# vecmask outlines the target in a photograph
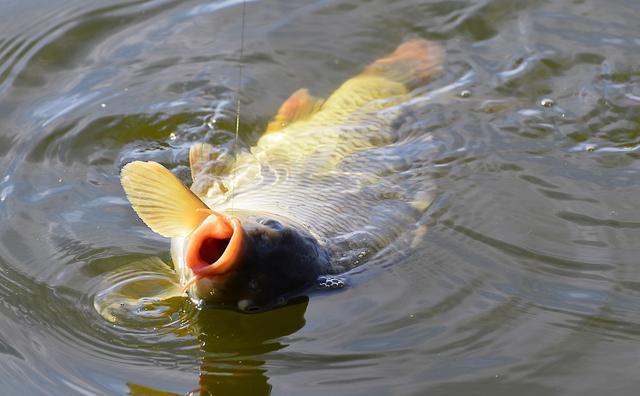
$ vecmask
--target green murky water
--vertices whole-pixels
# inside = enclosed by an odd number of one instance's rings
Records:
[[[55,1],[7,1],[0,4],[0,378],[1,394],[58,395],[117,394],[152,395],[180,394],[447,395],[635,394],[640,384],[640,216],[638,212],[640,192],[640,3],[633,1],[262,1],[248,2],[241,139],[252,145],[282,100],[302,86],[321,96],[409,37],[423,37],[440,42],[447,49],[446,67],[419,105],[396,127],[431,135],[436,149],[428,160],[436,198],[425,219],[428,230],[413,249],[380,265],[365,263],[349,276],[350,287],[337,292],[318,294],[282,309],[256,315],[209,309],[200,311],[181,299],[134,309],[112,324],[94,310],[94,300],[113,279],[113,271],[150,256],[167,258],[168,242],[149,231],[133,214],[119,185],[118,168],[133,159],[158,160],[186,178],[188,145],[233,129],[242,3],[234,0],[206,2],[142,1]]]

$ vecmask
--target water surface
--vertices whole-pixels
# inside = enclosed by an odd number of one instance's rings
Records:
[[[208,393],[213,394],[405,395],[561,394],[566,395],[635,394],[640,384],[640,218],[637,201],[640,194],[640,46],[639,3],[627,0],[605,1],[247,1],[241,140],[253,144],[283,99],[302,86],[320,97],[407,38],[422,37],[441,42],[448,54],[444,71],[398,128],[431,135],[437,149],[428,160],[435,198],[424,224],[428,229],[415,248],[380,267],[367,262],[349,277],[350,286],[336,293],[323,293],[258,316],[213,309],[199,310],[180,298],[127,310],[115,323],[104,319],[93,307],[97,295],[114,282],[113,271],[152,256],[167,259],[168,242],[152,233],[134,216],[119,184],[119,167],[134,159],[160,161],[186,179],[188,145],[226,135],[233,131],[242,5],[241,1],[7,1],[0,5],[0,383],[5,394],[53,395]]]

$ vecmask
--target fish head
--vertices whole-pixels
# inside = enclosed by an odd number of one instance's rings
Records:
[[[232,306],[244,311],[259,311],[283,304],[314,283],[329,265],[328,253],[304,226],[286,218],[273,214],[247,210],[215,211],[210,208],[167,169],[158,163],[135,161],[124,166],[121,172],[121,181],[132,207],[140,217],[154,232],[172,239],[172,258],[183,288],[194,301],[214,304],[218,306]]]
[[[221,306],[231,306],[247,312],[257,312],[279,305],[283,305],[287,300],[313,284],[329,263],[327,254],[315,238],[300,226],[284,219],[268,215],[252,214],[239,216],[212,211],[188,237],[177,243],[176,266],[182,270],[185,288],[194,301]]]

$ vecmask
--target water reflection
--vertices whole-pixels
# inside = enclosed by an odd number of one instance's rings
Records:
[[[279,339],[300,330],[305,324],[304,316],[309,300],[305,297],[283,308],[264,313],[250,315],[229,311],[201,310],[194,319],[193,330],[198,336],[204,356],[200,369],[200,394],[228,394],[265,395],[270,393],[271,386],[268,382],[267,370],[263,367],[266,359],[263,355],[286,347]]]
[[[265,355],[271,352],[285,348],[287,344],[280,339],[301,329],[305,323],[304,317],[308,303],[308,297],[301,297],[284,307],[258,314],[247,314],[234,311],[204,308],[199,310],[193,307],[190,317],[190,330],[200,343],[201,359],[198,384],[186,394],[193,395],[225,395],[229,394],[252,395],[269,395],[272,389],[265,364],[266,360]],[[165,395],[174,394],[143,385],[128,383],[130,395]]]

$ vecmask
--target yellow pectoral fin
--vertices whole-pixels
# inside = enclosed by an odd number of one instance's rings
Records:
[[[275,117],[267,126],[266,133],[274,132],[284,128],[285,127],[294,122],[307,119],[319,110],[324,102],[324,99],[316,97],[310,95],[307,89],[300,89],[292,94],[280,107]]]
[[[139,316],[142,308],[145,315],[153,315],[154,319],[168,318],[179,309],[180,303],[172,303],[171,299],[180,298],[185,294],[181,291],[178,274],[159,258],[152,256],[118,266],[114,271],[108,272],[100,283],[100,289],[94,297],[94,307],[99,314],[107,320],[114,323],[131,320],[132,315]],[[115,258],[113,263],[119,261]]]
[[[184,237],[193,231],[203,220],[208,214],[209,208],[175,176],[163,166],[155,162],[149,162],[135,161],[124,166],[121,172],[121,183],[132,206],[143,222],[155,232],[166,237]]]

